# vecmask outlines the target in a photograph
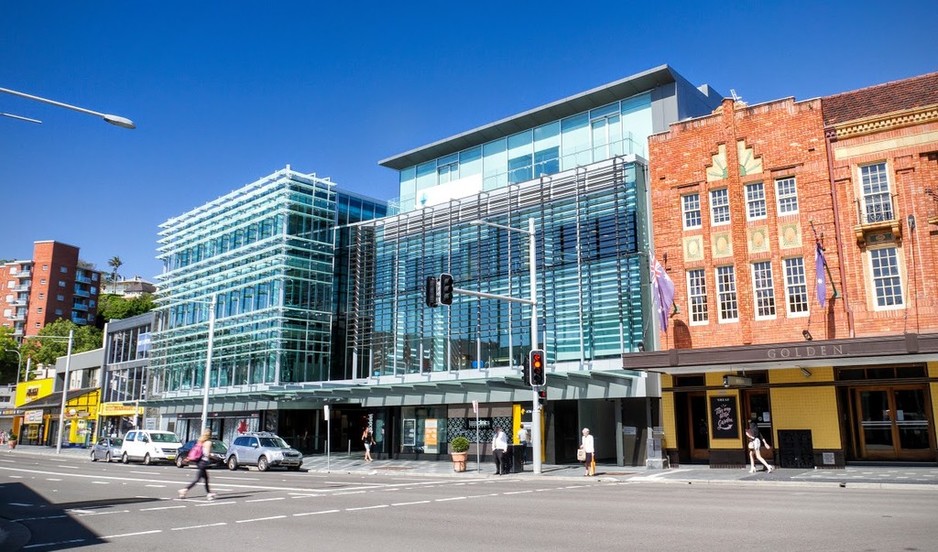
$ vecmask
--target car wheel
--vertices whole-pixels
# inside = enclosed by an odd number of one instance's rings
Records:
[[[177,455],[175,461],[175,465],[179,468],[183,468],[184,466],[184,460],[182,456],[177,453]]]
[[[144,455],[143,461],[144,465],[151,465],[152,463],[152,461],[150,456],[148,453]]]
[[[266,457],[265,456],[261,456],[258,461],[257,466],[258,470],[262,472],[268,470],[269,468],[269,463]]]
[[[129,463],[129,458],[127,453],[125,451],[122,455],[121,459],[122,463],[127,464]]]
[[[230,456],[227,462],[227,465],[228,469],[233,471],[238,469],[238,464],[237,460],[235,456]]]
[[[105,460],[108,464],[109,463],[112,461],[111,453],[108,451],[105,455]]]
[[[92,451],[91,454],[91,460],[92,462],[96,462],[97,460],[97,458],[94,451]]]

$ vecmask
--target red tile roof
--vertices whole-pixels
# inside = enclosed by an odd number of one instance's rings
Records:
[[[931,105],[938,104],[938,72],[905,79],[894,81],[822,98],[822,108],[825,126],[831,126],[869,117]]]

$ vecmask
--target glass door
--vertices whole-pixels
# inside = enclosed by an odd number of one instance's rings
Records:
[[[776,444],[773,432],[768,391],[764,389],[748,390],[743,390],[743,400],[746,410],[741,421],[743,445],[745,447],[747,443],[745,431],[753,420],[757,423],[760,433],[767,441],[772,449],[761,449],[761,454],[767,461],[774,458]]]
[[[855,411],[859,417],[857,421],[859,440],[859,451],[861,458],[871,460],[934,460],[935,456],[932,444],[932,434],[927,389],[923,386],[908,386],[861,389],[854,389]]]

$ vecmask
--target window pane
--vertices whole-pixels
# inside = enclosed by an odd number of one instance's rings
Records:
[[[754,292],[757,318],[769,318],[774,317],[776,313],[775,306],[774,291],[771,262],[766,261],[754,263],[752,267],[753,271]]]
[[[710,192],[711,210],[711,224],[714,225],[726,224],[730,222],[730,214],[728,196],[728,192],[726,188],[718,190],[713,190]]]
[[[766,209],[764,187],[762,182],[746,184],[746,194],[747,216],[748,220],[758,219],[766,218]]]
[[[895,247],[870,250],[870,254],[877,306],[883,307],[903,305],[903,301],[897,256],[897,251]]]
[[[804,262],[803,258],[791,258],[784,261],[785,267],[786,289],[786,294],[789,314],[808,313],[808,301]]]
[[[721,321],[732,321],[738,319],[738,305],[736,291],[734,266],[726,266],[724,267],[717,267],[716,271],[718,291],[719,317]]]
[[[701,220],[700,201],[699,194],[695,193],[682,196],[682,200],[684,227],[685,229],[700,228],[702,224]]]
[[[706,294],[706,289],[705,274],[703,269],[689,270],[687,274],[688,284],[688,293],[691,317],[691,322],[708,322],[708,316]]]
[[[778,215],[789,214],[793,214],[798,212],[798,204],[795,177],[776,180],[776,191],[778,211]]]
[[[885,162],[873,165],[865,166],[860,168],[865,210],[866,223],[892,220],[894,219]]]

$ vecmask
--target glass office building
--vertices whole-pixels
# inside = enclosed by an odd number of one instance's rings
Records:
[[[182,435],[192,434],[191,420],[200,418],[208,349],[212,350],[209,380],[213,429],[222,436],[231,436],[237,427],[253,429],[277,429],[277,416],[261,417],[257,412],[276,410],[283,395],[275,390],[289,384],[328,381],[343,373],[333,371],[331,360],[332,324],[338,306],[335,249],[338,225],[387,214],[385,203],[336,191],[334,183],[326,179],[295,172],[288,167],[160,225],[159,257],[165,264],[157,297],[159,319],[152,346],[149,403],[162,406],[167,428],[174,416],[187,426],[173,428]]]

